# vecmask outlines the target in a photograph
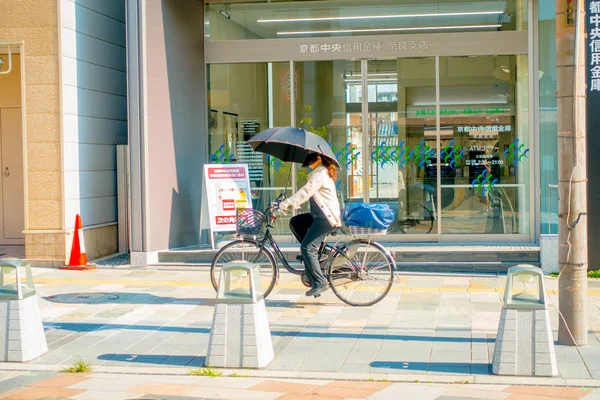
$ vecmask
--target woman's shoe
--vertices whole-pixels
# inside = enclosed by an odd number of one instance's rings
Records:
[[[315,287],[306,292],[306,296],[312,296],[319,297],[321,293],[322,293],[328,290],[328,288],[329,288],[327,284],[324,285]]]

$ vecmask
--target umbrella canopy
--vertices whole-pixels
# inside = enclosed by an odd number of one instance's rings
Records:
[[[339,167],[340,166],[329,144],[321,137],[311,132],[301,129],[293,127],[279,127],[267,129],[261,132],[246,142],[255,150],[275,157],[283,161],[302,163],[310,153],[316,153],[328,157]]]

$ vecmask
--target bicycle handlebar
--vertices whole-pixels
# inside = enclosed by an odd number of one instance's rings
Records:
[[[279,194],[276,199],[268,206],[267,207],[265,211],[265,214],[271,214],[278,210],[279,210],[279,204],[283,201],[284,195],[284,193]]]

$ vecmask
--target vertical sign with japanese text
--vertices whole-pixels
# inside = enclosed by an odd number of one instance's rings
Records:
[[[586,117],[587,133],[586,137],[587,155],[588,193],[588,203],[587,208],[588,216],[588,261],[590,270],[600,270],[600,252],[594,251],[600,247],[600,157],[597,157],[600,153],[600,59],[600,0],[585,0],[586,58]]]
[[[586,65],[587,75],[588,99],[591,95],[593,97],[600,95],[600,0],[587,0],[588,6],[586,12],[586,32],[587,40],[586,44],[587,50],[587,61]]]
[[[244,164],[230,164],[226,165],[208,164],[204,167],[211,232],[232,232],[236,230],[236,210],[241,209],[252,208],[251,195],[249,176],[248,165]]]

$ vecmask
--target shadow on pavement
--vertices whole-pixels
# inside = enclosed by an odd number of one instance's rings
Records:
[[[380,368],[388,370],[395,370],[422,372],[433,372],[448,373],[480,375],[488,375],[491,371],[491,364],[487,363],[465,363],[443,362],[432,362],[428,363],[424,362],[381,361],[377,362],[373,362],[370,364],[372,368]],[[377,372],[376,370],[372,370],[372,372]]]
[[[115,324],[88,323],[52,322],[44,322],[44,327],[45,331],[54,329],[78,332],[87,332],[109,330],[131,330],[150,331],[173,332],[210,334],[210,328],[196,327],[174,327],[155,325],[137,325]]]
[[[204,366],[206,357],[204,356],[180,356],[153,354],[120,354],[109,353],[98,356],[98,360],[109,361],[114,361],[126,363],[134,363],[147,364],[171,366],[177,366],[200,367]]]
[[[97,292],[99,293],[88,292],[86,293],[66,293],[43,297],[44,300],[54,303],[63,304],[135,304],[139,305],[162,304],[189,305],[197,305],[214,306],[215,302],[215,298],[188,298],[166,297],[158,296],[147,293],[126,293],[119,292],[115,293]],[[313,302],[300,304],[289,300],[271,300],[267,299],[266,302],[267,307],[296,308],[302,309],[308,307],[314,307],[332,305],[339,306],[339,303],[321,303]]]
[[[298,303],[294,301],[288,300],[272,300],[266,299],[265,301],[267,307],[284,308],[292,308],[303,309],[307,307],[312,307],[333,306],[340,306],[340,303],[332,303],[314,302]],[[300,297],[303,298],[303,296]]]
[[[291,337],[305,337],[323,339],[337,338],[340,339],[370,339],[375,340],[379,339],[386,340],[429,342],[470,343],[494,343],[495,339],[460,337],[428,336],[408,335],[392,335],[369,333],[314,332],[303,330],[312,328],[310,327],[301,327],[302,331],[293,331],[271,330],[272,336]],[[189,333],[195,333],[210,334],[210,328],[206,327],[195,327],[193,326],[185,327],[154,325],[138,325],[89,323],[65,322],[44,322],[44,326],[46,331],[53,329],[80,332],[87,332],[107,330],[126,330],[159,331]],[[311,327],[316,329],[319,327]]]
[[[161,304],[200,305],[214,306],[215,300],[212,298],[187,298],[165,297],[157,296],[147,293],[89,293],[67,293],[50,296],[42,297],[43,299],[53,303],[66,304],[136,304],[140,305]]]

